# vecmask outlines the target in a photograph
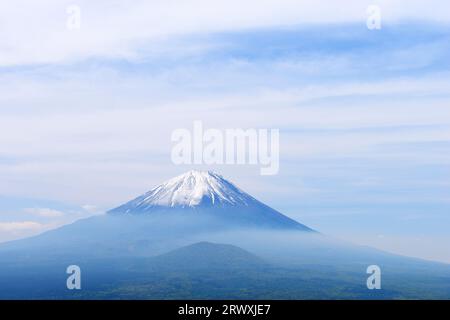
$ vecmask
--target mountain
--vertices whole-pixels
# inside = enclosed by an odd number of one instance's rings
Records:
[[[157,186],[141,196],[100,216],[91,217],[30,238],[0,244],[0,299],[191,299],[327,299],[372,299],[376,298],[389,299],[450,299],[450,265],[393,255],[382,251],[337,240],[315,231],[283,215],[252,197],[216,173],[191,171]],[[83,289],[79,291],[66,290],[66,267],[74,264],[81,266]],[[367,290],[367,267],[374,264],[382,269],[382,291]]]
[[[243,249],[233,245],[225,244],[220,244],[203,241],[182,247],[156,257],[151,259],[151,263],[167,270],[179,270],[184,271],[188,270],[209,271],[226,270],[251,269],[265,266],[265,262],[261,259],[253,254]],[[185,261],[189,261],[188,265]]]
[[[186,173],[169,180],[155,187],[148,192],[108,212],[113,215],[170,215],[179,214],[186,216],[203,217],[210,220],[218,220],[222,226],[229,225],[244,227],[253,227],[291,229],[312,232],[310,228],[293,220],[264,204],[240,189],[235,185],[218,174],[210,171],[190,171]]]
[[[188,172],[171,179],[155,187],[150,191],[139,197],[114,210],[122,211],[126,213],[141,211],[145,212],[156,207],[199,207],[222,206],[233,206],[242,205],[247,206],[257,201],[252,197],[241,190],[218,174],[210,171],[196,171],[192,170]]]
[[[343,263],[337,259],[327,262],[323,260],[315,263],[307,257],[307,263],[296,265],[284,265],[275,260],[269,262],[252,253],[237,246],[203,241],[178,248],[154,257],[137,259],[115,272],[113,280],[106,285],[100,286],[80,295],[79,298],[112,299],[388,299],[449,298],[450,285],[444,281],[450,280],[450,271],[441,265],[429,263],[369,250],[365,252],[365,261],[361,261],[361,252],[352,248],[346,253],[338,246],[329,243],[327,248],[335,251],[330,255],[336,259],[342,254],[352,254],[354,259],[352,264]],[[367,265],[375,261],[379,262],[383,271],[383,290],[368,290],[365,285]],[[306,252],[300,249],[296,254],[302,255]],[[309,247],[307,251],[312,251],[315,247]],[[267,238],[260,243],[267,242]],[[104,274],[103,270],[98,273]]]
[[[65,256],[66,252],[85,258],[106,257],[112,254],[116,256],[151,255],[160,254],[196,241],[208,240],[212,234],[217,235],[229,231],[248,229],[289,231],[316,234],[313,230],[287,217],[257,200],[218,174],[211,172],[190,171],[165,182],[139,197],[107,212],[107,214],[79,220],[74,223],[49,231],[37,236],[1,244],[0,251],[21,259],[20,250],[25,250],[28,257],[40,259],[42,251],[49,253],[45,256]]]

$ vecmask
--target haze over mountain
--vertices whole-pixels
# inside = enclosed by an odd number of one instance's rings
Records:
[[[147,255],[159,254],[196,241],[202,241],[229,231],[235,232],[239,230],[281,230],[313,234],[317,232],[287,217],[257,200],[218,174],[211,172],[190,171],[157,186],[141,196],[109,211],[104,215],[87,218],[33,237],[7,243],[0,246],[0,252],[34,248],[35,252],[29,252],[30,255],[44,250],[49,255],[64,255],[66,251],[85,257],[95,257],[113,254],[117,256],[140,254]]]
[[[285,298],[291,299],[328,298],[450,298],[450,269],[448,265],[399,256],[334,239],[313,230],[287,217],[257,200],[218,174],[211,172],[189,171],[162,184],[101,216],[87,218],[37,236],[0,245],[0,288],[0,298],[78,298],[82,299],[101,298],[114,299],[121,298],[164,299],[197,298]],[[83,273],[83,290],[76,292],[65,290],[66,267],[73,264],[79,265]],[[383,269],[383,291],[369,292],[366,286],[366,267],[374,263]]]

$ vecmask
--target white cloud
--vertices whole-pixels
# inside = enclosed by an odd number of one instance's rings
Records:
[[[373,1],[348,0],[342,1],[292,0],[229,0],[211,1],[207,0],[141,1],[134,1],[132,5],[124,1],[94,1],[81,0],[76,2],[81,9],[81,30],[71,31],[66,28],[67,13],[66,8],[74,3],[70,1],[48,0],[36,2],[24,0],[18,0],[13,2],[3,1],[0,5],[0,20],[2,24],[0,31],[1,46],[0,51],[0,66],[42,63],[61,63],[94,57],[136,59],[141,59],[142,49],[157,47],[159,42],[175,36],[197,33],[205,33],[240,30],[250,28],[297,25],[308,23],[334,23],[357,22],[365,28],[366,9]],[[428,20],[439,22],[450,22],[450,12],[448,2],[441,0],[428,1],[412,0],[386,0],[376,2],[381,7],[384,20],[388,22],[411,19]]]
[[[40,217],[53,218],[60,217],[64,216],[64,213],[58,210],[47,208],[25,208],[24,211],[31,214],[36,215]]]
[[[361,155],[366,159],[384,157],[383,153],[372,149],[383,144],[390,144],[445,141],[450,139],[450,110],[448,106],[449,78],[446,74],[419,77],[360,82],[352,80],[331,84],[304,85],[293,83],[282,88],[268,88],[249,85],[246,92],[197,92],[184,99],[179,98],[176,86],[172,86],[174,96],[153,100],[153,93],[147,96],[146,92],[158,87],[146,78],[109,75],[101,73],[85,77],[79,74],[64,77],[62,81],[25,79],[9,82],[8,88],[0,87],[0,98],[9,94],[1,109],[0,126],[8,134],[0,135],[0,155],[11,161],[0,162],[0,173],[4,182],[0,187],[0,194],[25,194],[40,198],[51,198],[74,203],[93,203],[109,208],[184,170],[170,163],[171,131],[176,128],[191,128],[193,120],[202,119],[207,127],[223,128],[238,127],[249,128],[256,127],[281,128],[282,162],[286,160],[294,162],[316,157]],[[395,159],[391,163],[404,161],[426,163],[433,161],[444,163],[449,159],[449,153],[427,154],[414,152]],[[22,91],[24,87],[40,94],[32,97]],[[203,80],[205,72],[199,72],[192,81]],[[392,126],[407,128],[397,131],[388,129]],[[230,79],[240,78],[237,71]],[[90,93],[78,97],[77,92]],[[10,102],[15,102],[14,108],[8,107]],[[98,78],[94,86],[91,78]],[[120,99],[112,95],[118,91]],[[359,97],[357,102],[348,98]]]
[[[17,232],[30,231],[37,231],[41,230],[44,226],[45,225],[36,222],[30,221],[23,221],[19,222],[0,222],[0,231],[3,232],[8,232],[13,233]]]
[[[36,235],[49,230],[53,229],[62,225],[62,224],[53,222],[47,223],[41,223],[33,221],[28,220],[24,221],[14,221],[0,222],[0,243],[28,237]]]
[[[61,211],[48,208],[28,208],[23,210],[23,212],[18,211],[16,212],[9,212],[4,210],[0,210],[2,216],[4,221],[0,221],[0,243],[2,242],[14,240],[36,235],[46,231],[51,230],[76,221],[80,219],[92,216],[92,214],[87,212],[70,211],[65,214]],[[19,220],[19,219],[24,219],[19,221],[9,221],[4,219],[8,217]],[[22,213],[28,214],[30,216],[23,215]],[[9,213],[4,215],[7,212]]]
[[[96,205],[86,204],[81,207],[89,213],[92,214],[98,214],[102,212]]]

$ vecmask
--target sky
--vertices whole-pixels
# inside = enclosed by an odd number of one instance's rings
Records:
[[[132,5],[124,1],[24,1],[0,2],[0,242],[32,235],[109,209],[139,195],[165,180],[191,169],[212,169],[206,166],[174,165],[171,161],[171,132],[178,128],[192,129],[193,121],[201,119],[207,128],[276,128],[280,130],[280,172],[275,176],[260,176],[259,167],[247,165],[225,165],[211,167],[266,204],[315,229],[339,238],[401,254],[450,263],[450,28],[450,5],[445,1],[303,1],[299,0],[221,1],[134,1]],[[369,30],[366,24],[369,5],[377,5],[381,11],[381,29]],[[67,24],[73,4],[80,10],[80,29],[68,28]]]

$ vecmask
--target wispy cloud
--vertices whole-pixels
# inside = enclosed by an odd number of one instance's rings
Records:
[[[98,58],[142,59],[142,52],[148,54],[148,50],[142,51],[143,43],[155,42],[157,46],[160,41],[175,36],[240,30],[266,27],[289,26],[303,24],[360,22],[363,26],[367,17],[366,9],[372,2],[349,0],[334,2],[322,2],[307,0],[283,0],[243,1],[231,0],[214,2],[203,0],[162,2],[158,1],[135,1],[132,6],[124,2],[98,1],[94,2],[84,0],[76,2],[81,10],[82,21],[80,30],[70,30],[66,28],[67,7],[74,4],[70,1],[45,0],[38,3],[22,0],[13,3],[3,2],[0,6],[0,11],[2,47],[0,57],[0,65],[6,66],[28,64],[73,62],[88,58]],[[417,0],[411,1],[391,0],[378,2],[383,11],[383,16],[386,22],[396,22],[400,20],[422,19],[438,22],[450,22],[450,16],[447,1],[437,0],[425,2]]]
[[[8,232],[21,231],[25,230],[28,231],[34,231],[42,229],[43,225],[39,223],[31,221],[22,221],[20,222],[0,222],[0,230],[3,232]]]
[[[58,210],[47,208],[25,208],[24,211],[28,213],[42,217],[51,218],[61,217],[65,214],[64,213]]]
[[[38,234],[44,231],[56,227],[53,224],[49,225],[44,224],[33,221],[10,221],[6,222],[0,222],[0,242],[9,241],[21,238]]]

